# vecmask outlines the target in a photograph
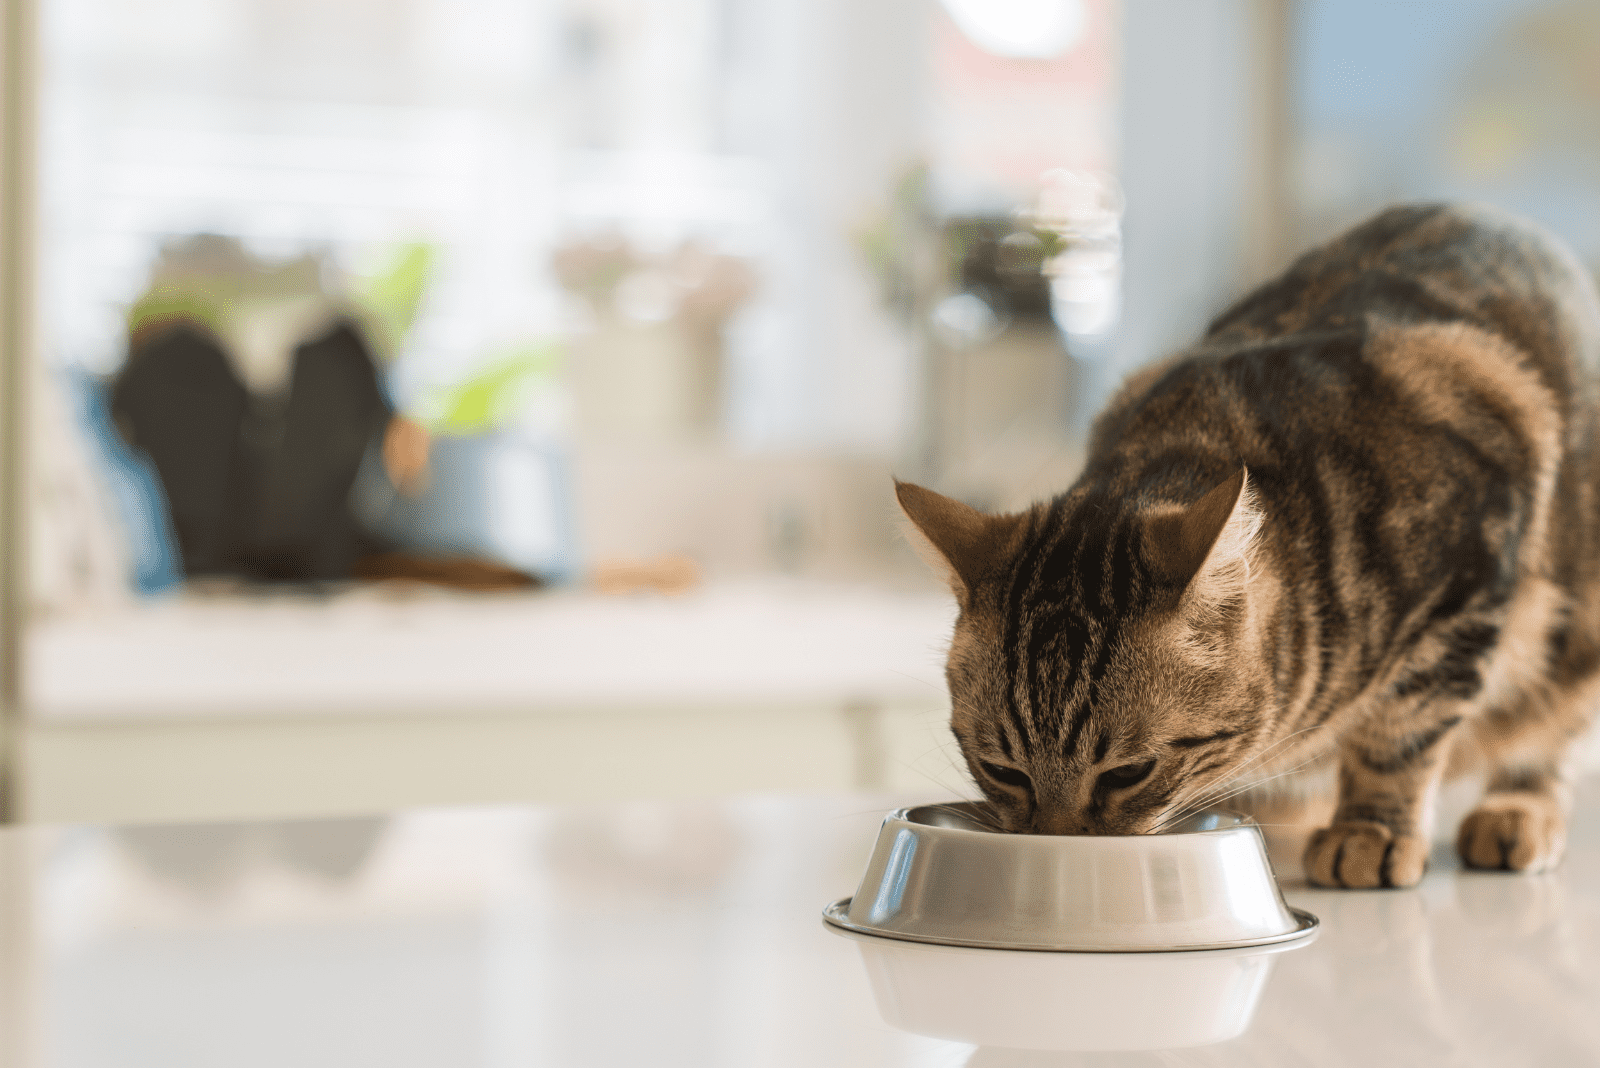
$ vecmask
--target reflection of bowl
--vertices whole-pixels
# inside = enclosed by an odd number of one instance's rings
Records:
[[[852,931],[914,941],[988,948],[1093,951],[1150,951],[1230,948],[1261,945],[1300,937],[1315,928],[1315,917],[1288,909],[1274,879],[1259,830],[1243,816],[1212,811],[1189,818],[1166,834],[1133,836],[1047,836],[1000,834],[984,829],[982,807],[969,804],[929,805],[892,812],[885,820],[858,893],[826,909],[827,922]]]
[[[892,1026],[921,1035],[994,1047],[1085,1051],[1159,1049],[1204,1045],[1236,1037],[1248,1027],[1278,952],[1300,947],[1301,942],[1207,953],[1156,953],[1136,954],[1011,952],[925,945],[852,934],[859,943],[881,1016]]]

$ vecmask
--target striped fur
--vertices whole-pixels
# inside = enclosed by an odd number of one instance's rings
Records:
[[[1536,870],[1558,860],[1564,840],[1569,754],[1600,696],[1600,468],[1592,377],[1600,355],[1600,304],[1590,279],[1558,242],[1529,224],[1479,208],[1427,205],[1393,208],[1316,251],[1220,316],[1197,346],[1132,377],[1096,423],[1084,472],[1071,490],[1019,514],[989,517],[917,486],[899,485],[901,504],[952,583],[961,607],[947,667],[954,731],[974,777],[1009,830],[1057,834],[1150,832],[1188,806],[1265,776],[1314,763],[1336,764],[1339,794],[1332,825],[1314,834],[1305,859],[1311,880],[1329,886],[1413,885],[1422,875],[1436,788],[1447,768],[1486,767],[1489,791],[1460,829],[1459,850],[1473,866]]]

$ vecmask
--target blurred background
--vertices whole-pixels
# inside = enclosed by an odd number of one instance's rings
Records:
[[[1198,337],[1208,317],[1304,249],[1396,199],[1467,197],[1540,219],[1600,267],[1600,8],[1580,0],[1458,0],[1450,5],[1278,0],[12,0],[6,14],[6,778],[11,818],[147,820],[372,812],[407,805],[887,787],[963,790],[948,739],[941,656],[954,608],[897,534],[891,473],[992,510],[1019,507],[1071,484],[1091,417],[1125,373]]]

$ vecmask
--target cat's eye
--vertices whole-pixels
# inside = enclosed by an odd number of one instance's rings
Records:
[[[1018,769],[986,762],[980,762],[983,772],[989,777],[1003,784],[1024,789],[1032,789],[1031,780],[1027,774]]]
[[[1098,784],[1102,789],[1121,789],[1133,786],[1144,780],[1155,767],[1156,760],[1152,759],[1143,763],[1124,765],[1109,770],[1099,775]]]

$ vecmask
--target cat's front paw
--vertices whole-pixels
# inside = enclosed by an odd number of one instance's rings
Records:
[[[1558,864],[1565,847],[1565,817],[1560,807],[1553,799],[1533,794],[1493,794],[1486,797],[1461,823],[1457,841],[1457,849],[1464,863],[1472,868],[1526,872],[1544,871]]]
[[[1429,850],[1427,838],[1414,835],[1398,835],[1386,825],[1371,821],[1341,821],[1315,832],[1308,843],[1304,857],[1304,867],[1309,881],[1315,886],[1345,888],[1410,887],[1421,881]]]

